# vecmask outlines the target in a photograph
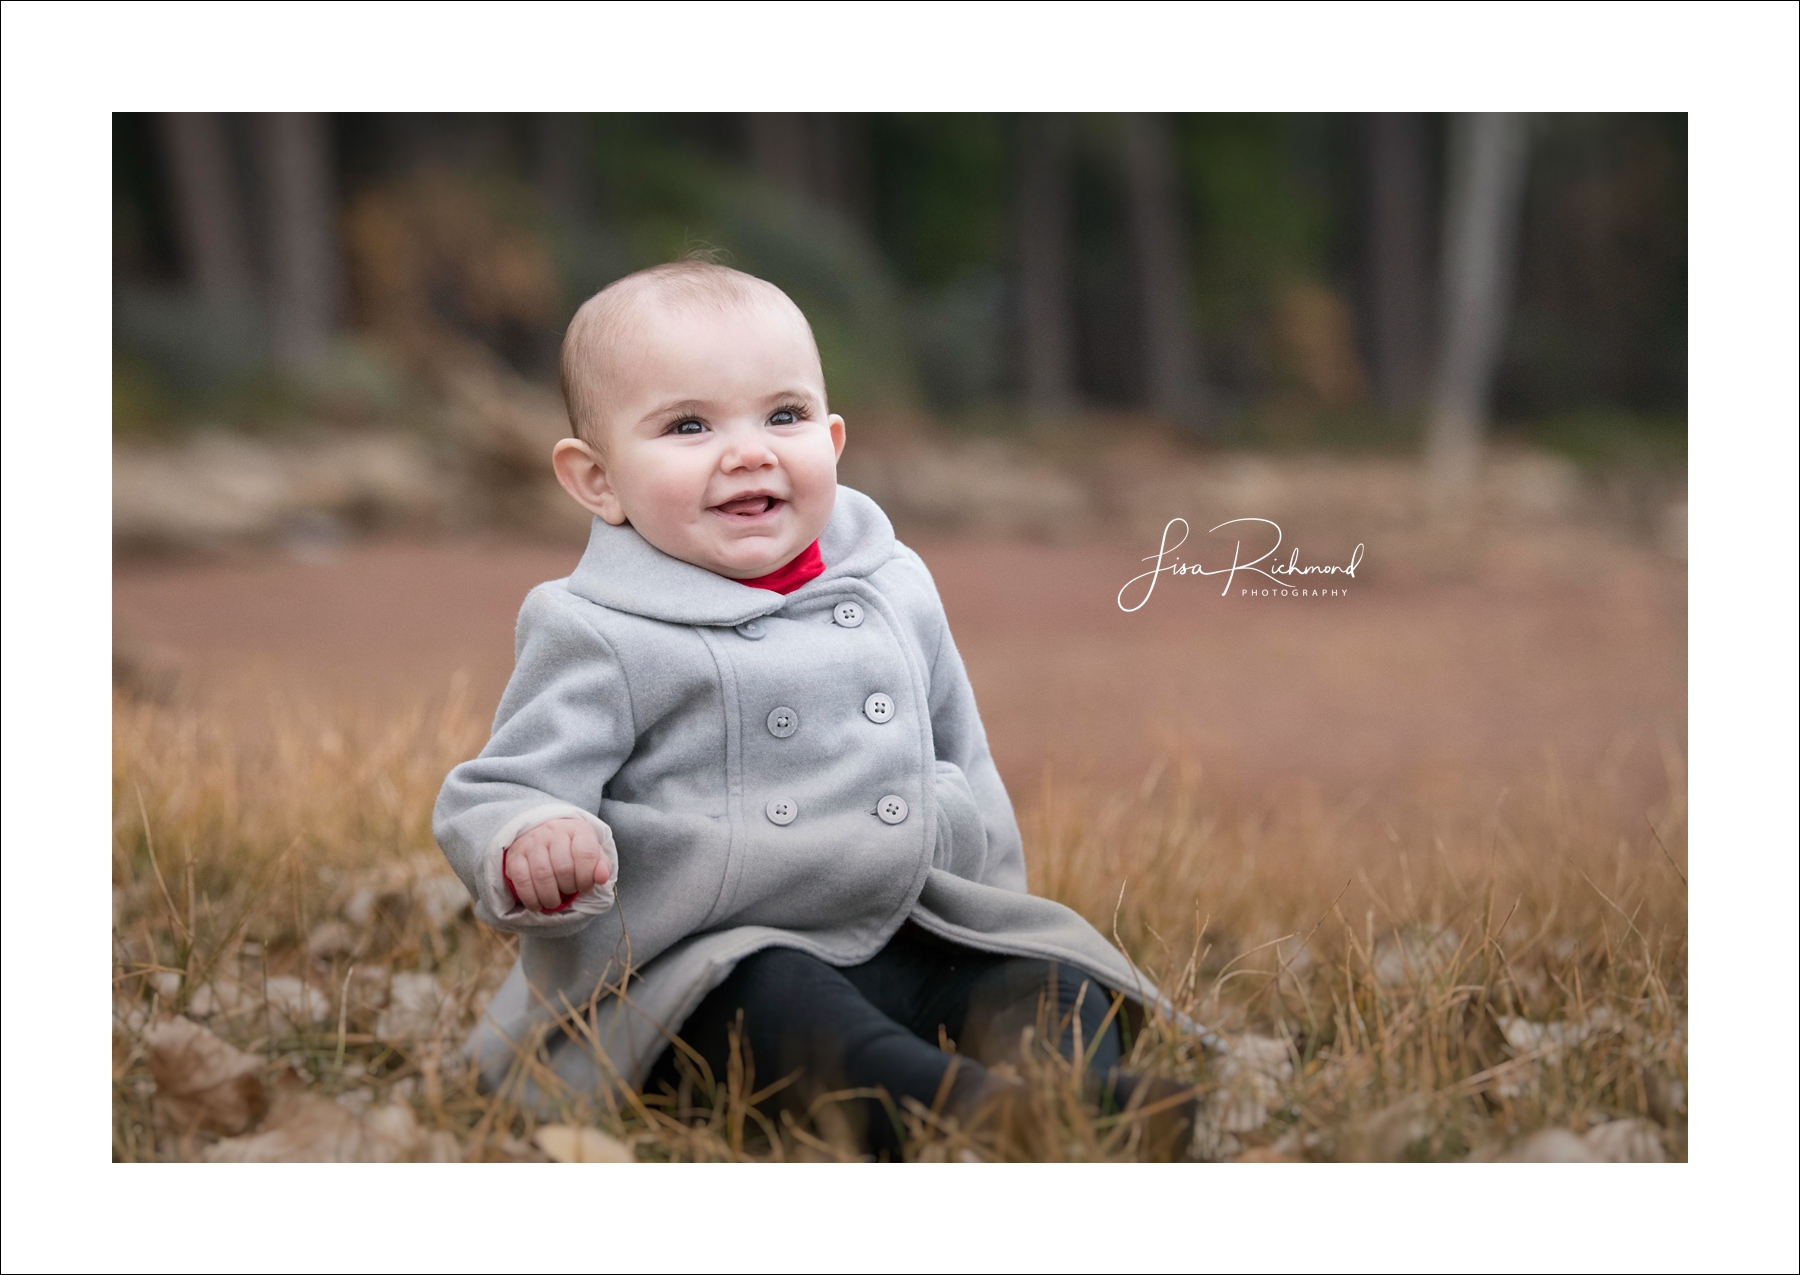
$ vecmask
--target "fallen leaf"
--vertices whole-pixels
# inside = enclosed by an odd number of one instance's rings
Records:
[[[421,879],[413,888],[413,898],[434,926],[440,929],[450,924],[471,906],[471,896],[460,879],[450,874],[442,874]]]
[[[118,995],[114,1000],[114,1028],[124,1031],[127,1035],[140,1033],[150,1021],[148,1013],[136,999]]]
[[[596,1129],[558,1124],[551,1124],[538,1127],[534,1139],[539,1147],[554,1160],[561,1163],[635,1163],[635,1157],[627,1146],[617,1139]]]
[[[1252,1132],[1262,1127],[1271,1111],[1282,1103],[1282,1087],[1293,1079],[1292,1059],[1285,1042],[1271,1038],[1246,1034],[1227,1039],[1227,1051],[1217,1065],[1217,1075],[1222,1085],[1207,1096],[1207,1107],[1213,1120],[1221,1131],[1233,1133]]]
[[[353,952],[358,944],[358,935],[350,925],[340,920],[328,920],[315,927],[308,937],[306,945],[310,955],[316,958],[326,958]]]
[[[1448,929],[1434,932],[1417,926],[1397,936],[1391,934],[1377,942],[1373,957],[1375,978],[1381,986],[1393,988],[1412,986],[1429,982],[1444,972],[1459,950],[1459,938],[1455,931]]]
[[[294,976],[278,976],[266,980],[266,1000],[274,1030],[294,1030],[323,1023],[330,1017],[332,1010],[331,1001],[322,992]]]
[[[1410,1145],[1426,1136],[1429,1131],[1427,1103],[1423,1095],[1414,1095],[1369,1114],[1352,1123],[1339,1133],[1336,1142],[1336,1159],[1343,1162],[1384,1163],[1401,1161]]]
[[[1235,1158],[1235,1163],[1293,1163],[1300,1162],[1299,1157],[1283,1154],[1274,1147],[1253,1147],[1245,1150]]]
[[[1639,1118],[1628,1118],[1599,1124],[1589,1129],[1583,1140],[1594,1160],[1610,1163],[1664,1163],[1666,1159],[1660,1129],[1650,1122]]]
[[[233,1014],[250,999],[244,989],[236,983],[221,979],[197,987],[189,998],[188,1012],[191,1016],[208,1017],[221,1013]]]
[[[1592,1163],[1596,1157],[1582,1138],[1566,1128],[1554,1127],[1539,1130],[1496,1157],[1497,1162],[1508,1163]]]
[[[205,1159],[215,1162],[393,1162],[413,1159],[425,1142],[410,1107],[392,1102],[377,1106],[359,1116],[340,1103],[308,1089],[298,1077],[290,1073],[281,1078],[266,1122],[253,1134],[225,1139],[206,1151]]]
[[[462,1150],[454,1135],[445,1130],[437,1130],[428,1135],[420,1159],[426,1162],[437,1163],[461,1163],[464,1157]]]
[[[268,1105],[262,1077],[263,1059],[240,1051],[185,1017],[160,1017],[143,1032],[147,1060],[156,1083],[157,1106],[167,1120],[184,1132],[211,1130],[229,1134],[242,1133],[262,1117]]]
[[[367,885],[356,889],[341,909],[343,916],[353,925],[361,929],[367,929],[373,924],[380,899],[376,891]]]
[[[391,977],[391,973],[387,967],[378,965],[370,966],[357,965],[351,976],[351,1005],[379,1010],[387,1005]]]
[[[379,1015],[374,1033],[380,1041],[396,1043],[433,1038],[444,1023],[450,1007],[436,978],[428,972],[394,973],[389,986],[387,1008]]]

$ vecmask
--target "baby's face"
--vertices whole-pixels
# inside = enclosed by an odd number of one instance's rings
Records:
[[[672,556],[731,578],[749,578],[768,573],[793,558],[822,532],[835,504],[837,459],[844,444],[844,421],[827,413],[822,373],[813,345],[797,316],[773,305],[713,307],[645,305],[620,348],[610,380],[594,510],[614,526],[627,521],[653,546]]]

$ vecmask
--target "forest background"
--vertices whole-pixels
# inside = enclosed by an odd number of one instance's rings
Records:
[[[913,408],[949,430],[1005,430],[1029,414],[1098,409],[1155,413],[1212,445],[1415,447],[1471,296],[1494,335],[1466,377],[1504,433],[1588,460],[1681,460],[1686,406],[1686,122],[1680,115],[1578,115],[1460,121],[1438,116],[643,115],[639,116],[119,116],[114,121],[115,426],[122,439],[205,425],[270,432],[305,426],[444,428],[431,409],[447,342],[477,343],[513,375],[548,384],[563,321],[578,301],[625,272],[707,245],[790,291],[815,322],[835,398],[850,410]]]
[[[510,623],[525,589],[571,568],[586,527],[543,463],[566,426],[553,375],[562,325],[583,297],[629,270],[701,249],[780,284],[808,313],[851,438],[841,476],[878,499],[936,576],[1027,834],[1032,887],[1084,912],[1234,1046],[1226,1061],[1168,1022],[1138,1037],[1138,1063],[1202,1086],[1208,1159],[1668,1159],[1686,1156],[1686,118],[1678,115],[118,115],[114,117],[114,1156],[120,1159],[802,1158],[843,1153],[816,1129],[758,1127],[739,1085],[687,1119],[574,1094],[553,1124],[474,1087],[453,1049],[512,958],[508,941],[476,925],[431,843],[426,814],[445,769],[477,749],[510,664]],[[1168,585],[1133,615],[1114,600],[1170,518],[1267,517],[1314,563],[1367,554],[1346,599],[1267,602]],[[1133,1159],[1144,1151],[1132,1125],[1090,1110],[1054,1067],[1037,1074],[1041,1158]],[[920,1158],[1010,1155],[914,1112]]]

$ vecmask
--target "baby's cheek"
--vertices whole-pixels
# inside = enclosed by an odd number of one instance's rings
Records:
[[[836,490],[836,458],[827,433],[820,431],[818,437],[795,441],[796,445],[792,453],[783,460],[789,472],[795,505],[802,508],[823,506],[827,515]]]

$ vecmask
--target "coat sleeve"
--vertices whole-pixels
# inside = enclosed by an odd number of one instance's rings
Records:
[[[987,885],[1023,893],[1028,891],[1021,837],[1013,806],[993,761],[972,688],[934,587],[931,594],[937,647],[930,666],[930,709],[936,759],[960,769],[986,835],[986,850],[977,880]]]
[[[447,859],[474,897],[478,919],[497,928],[556,936],[573,933],[612,906],[619,863],[610,828],[597,816],[603,789],[629,755],[636,736],[631,701],[620,661],[601,635],[577,612],[580,604],[558,594],[552,586],[541,586],[528,595],[517,624],[514,671],[497,710],[491,738],[478,757],[454,767],[442,787],[433,813],[433,831]],[[505,848],[524,831],[559,816],[583,819],[593,826],[613,867],[610,881],[583,892],[567,911],[540,914],[528,911],[513,899],[501,871]]]

